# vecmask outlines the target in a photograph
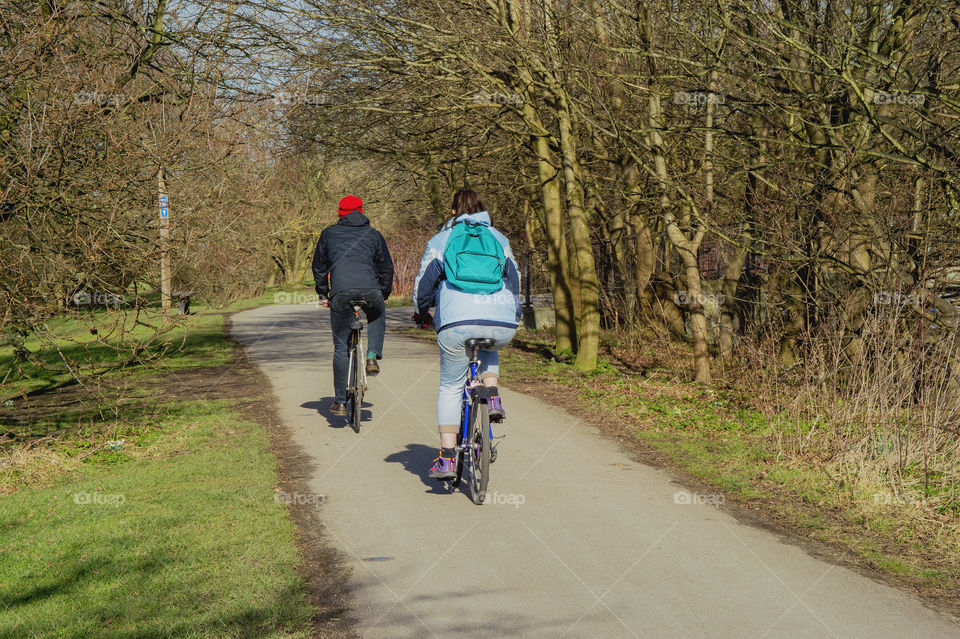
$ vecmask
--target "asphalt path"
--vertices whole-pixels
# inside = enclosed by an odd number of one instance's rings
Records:
[[[501,389],[508,420],[494,434],[505,434],[492,470],[487,505],[475,506],[463,490],[453,492],[425,475],[440,445],[434,420],[439,361],[437,345],[388,333],[381,375],[371,379],[364,406],[366,419],[359,435],[327,410],[333,394],[329,313],[312,305],[263,306],[233,316],[232,333],[269,379],[282,419],[314,464],[309,494],[291,498],[321,501],[327,540],[342,552],[352,568],[350,582],[358,628],[363,637],[394,639],[412,637],[960,637],[960,625],[909,595],[846,568],[822,561],[766,531],[742,524],[716,506],[721,496],[689,491],[661,471],[633,461],[590,426],[535,397]],[[410,309],[389,309],[389,326],[409,326]]]

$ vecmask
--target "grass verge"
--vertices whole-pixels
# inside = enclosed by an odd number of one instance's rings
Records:
[[[227,314],[208,309],[177,326],[179,342],[163,359],[111,373],[106,409],[78,385],[43,375],[40,389],[0,411],[6,435],[0,448],[0,637],[350,637],[345,615],[344,572],[320,535],[319,506],[286,505],[276,491],[306,490],[303,463],[276,419],[265,381],[239,355],[237,346],[226,337]],[[233,308],[246,308],[273,301],[269,291],[261,300],[249,300]]]
[[[75,637],[79,636],[310,637],[311,610],[295,567],[298,561],[293,525],[284,507],[274,501],[276,461],[268,450],[267,433],[258,425],[238,417],[233,400],[181,402],[154,426],[153,443],[122,445],[95,463],[88,463],[77,478],[36,490],[24,489],[0,501],[0,555],[0,631],[6,636]]]

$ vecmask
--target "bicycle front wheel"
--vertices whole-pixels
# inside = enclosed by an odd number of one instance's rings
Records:
[[[491,446],[488,407],[486,403],[474,400],[471,407],[471,419],[466,450],[466,456],[468,461],[471,497],[474,503],[478,505],[483,504],[486,497],[489,478],[490,454]]]

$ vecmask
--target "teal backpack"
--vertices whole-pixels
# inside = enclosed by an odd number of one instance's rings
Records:
[[[444,253],[444,266],[446,279],[451,284],[462,291],[475,294],[489,294],[500,290],[503,285],[503,276],[506,260],[502,245],[486,225],[467,222],[455,223],[446,243]]]

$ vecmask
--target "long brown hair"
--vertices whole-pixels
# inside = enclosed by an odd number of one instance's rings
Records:
[[[468,188],[464,188],[457,191],[453,198],[452,206],[453,214],[444,222],[444,226],[461,215],[481,212],[486,210],[486,209],[478,193]]]

